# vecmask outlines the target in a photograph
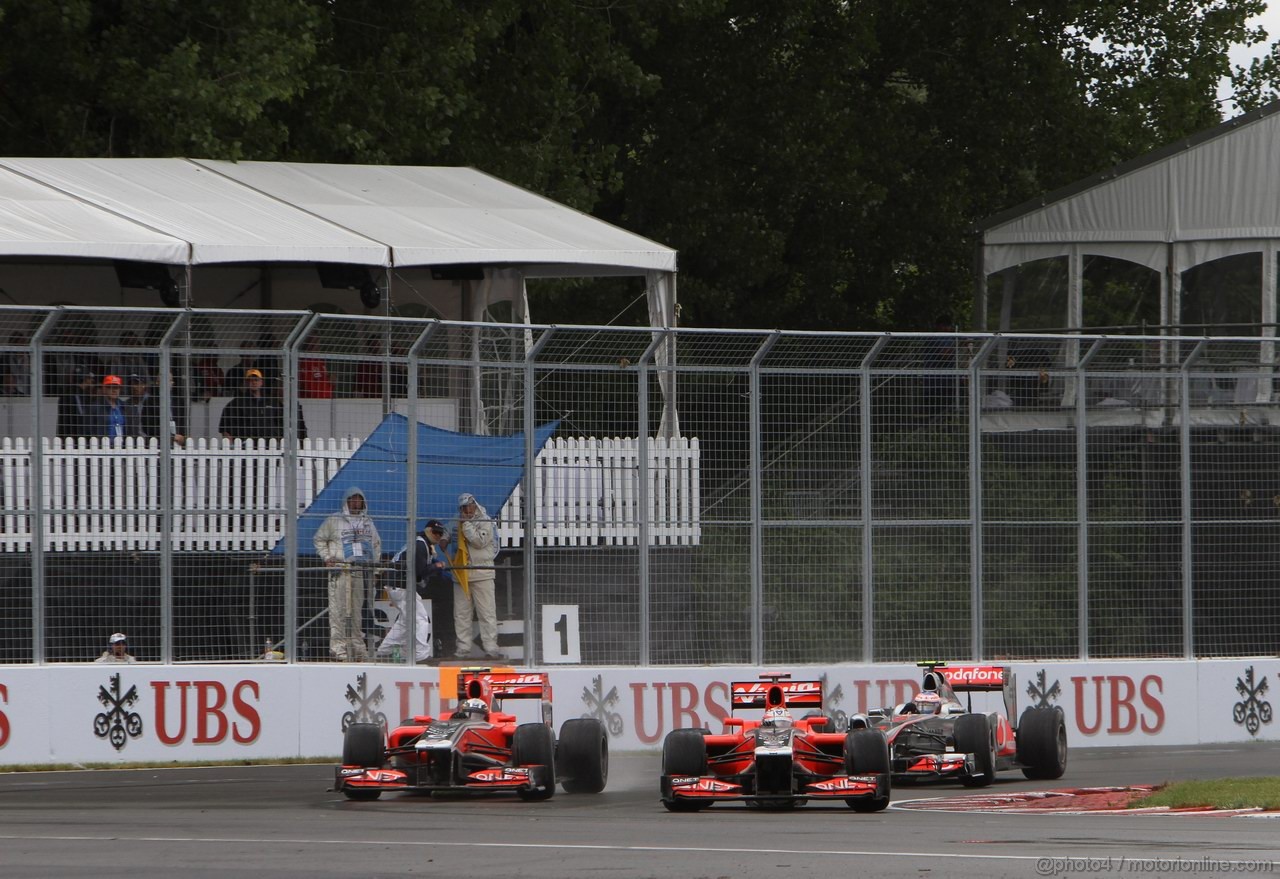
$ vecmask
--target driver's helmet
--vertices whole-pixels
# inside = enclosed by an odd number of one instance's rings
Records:
[[[940,712],[942,706],[942,702],[941,698],[937,692],[929,691],[923,691],[916,694],[913,701],[917,712],[921,714],[936,714]]]
[[[786,728],[792,726],[793,719],[789,711],[786,707],[774,707],[766,710],[761,723],[762,727],[777,728]]]
[[[455,712],[457,716],[465,716],[470,718],[483,719],[488,715],[488,707],[483,700],[476,698],[463,701]]]

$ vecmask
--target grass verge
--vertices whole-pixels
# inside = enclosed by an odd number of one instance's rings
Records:
[[[1249,777],[1171,783],[1130,804],[1130,808],[1162,807],[1179,808],[1210,807],[1224,809],[1257,808],[1280,811],[1280,777]]]

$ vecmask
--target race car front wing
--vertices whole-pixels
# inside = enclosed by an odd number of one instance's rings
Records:
[[[415,780],[409,772],[394,768],[376,768],[339,765],[336,769],[335,791],[341,792],[345,789],[389,792],[400,791],[466,791],[489,792],[514,791],[543,791],[555,784],[548,766],[525,766],[519,767],[497,766],[478,769],[448,783],[430,783]]]
[[[709,802],[732,801],[776,801],[789,798],[797,801],[816,800],[846,800],[864,797],[881,798],[889,796],[889,778],[883,774],[823,777],[800,782],[797,790],[789,794],[776,792],[748,793],[744,785],[727,779],[714,776],[684,776],[662,775],[660,785],[662,799],[669,802],[679,800]]]

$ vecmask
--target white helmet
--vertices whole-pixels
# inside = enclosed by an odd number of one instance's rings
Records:
[[[941,698],[937,692],[927,691],[923,691],[916,694],[913,701],[917,712],[921,714],[936,714],[940,712],[942,706],[942,702]]]
[[[790,727],[793,723],[793,719],[791,714],[785,706],[766,709],[762,721],[762,727],[783,728]]]

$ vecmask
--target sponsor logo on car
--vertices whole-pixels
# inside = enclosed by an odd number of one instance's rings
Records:
[[[971,685],[976,684],[1001,685],[1004,681],[1004,668],[999,666],[972,666],[944,667],[938,669],[951,684]]]
[[[809,789],[832,792],[875,792],[878,788],[877,780],[873,777],[851,776],[847,777],[837,777],[810,784]]]
[[[467,776],[472,780],[484,782],[497,782],[517,780],[525,780],[529,778],[530,772],[529,768],[520,768],[504,767],[502,768],[486,769],[475,772]]]

